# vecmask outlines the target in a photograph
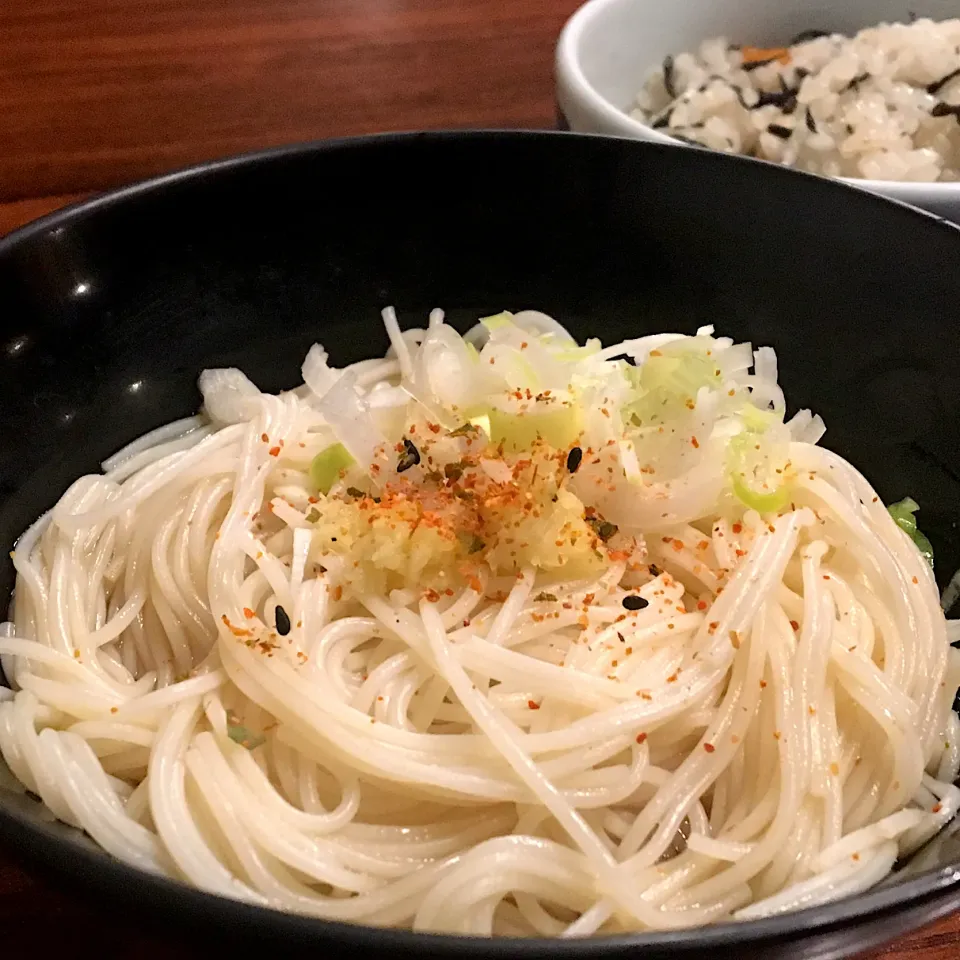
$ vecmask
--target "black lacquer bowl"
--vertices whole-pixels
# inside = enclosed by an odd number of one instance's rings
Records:
[[[240,366],[265,390],[295,385],[307,347],[319,338],[339,365],[386,350],[378,309],[393,303],[407,322],[440,305],[460,324],[503,309],[537,308],[553,314],[582,337],[591,334],[610,342],[630,334],[716,325],[718,333],[776,347],[788,404],[817,410],[829,425],[825,442],[861,468],[888,502],[910,494],[921,503],[921,524],[934,544],[941,583],[960,565],[960,230],[935,218],[833,182],[708,152],[562,134],[456,133],[380,137],[291,148],[207,165],[100,198],[41,220],[0,243],[0,596],[9,595],[13,573],[6,555],[19,533],[75,479],[136,435],[197,409],[197,372],[207,366]],[[140,874],[103,854],[80,834],[56,824],[38,803],[9,787],[0,789],[0,840],[30,862],[104,902],[143,911],[210,941],[226,936],[280,951],[347,949],[369,956],[544,958],[835,958],[873,945],[960,907],[960,842],[947,831],[878,890],[825,907],[763,921],[682,932],[574,941],[491,941],[410,934],[333,924],[253,908]]]

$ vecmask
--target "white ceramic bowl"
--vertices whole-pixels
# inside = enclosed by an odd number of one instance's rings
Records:
[[[883,21],[905,21],[911,13],[940,20],[960,15],[958,0],[716,0],[590,0],[567,22],[557,46],[556,67],[557,99],[561,120],[573,131],[604,134],[681,145],[666,134],[626,114],[650,72],[668,55],[697,49],[702,41],[716,35],[759,46],[776,46],[805,29],[823,29],[851,33]],[[960,183],[912,183],[851,179],[847,182],[956,220],[960,220]]]

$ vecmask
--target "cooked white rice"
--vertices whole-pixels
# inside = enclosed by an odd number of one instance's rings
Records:
[[[921,18],[911,23],[883,24],[860,31],[856,36],[801,34],[789,47],[765,50],[730,43],[725,37],[706,40],[697,52],[669,57],[649,78],[631,115],[681,140],[730,153],[745,154],[829,176],[923,182],[960,180],[960,18],[941,22]]]

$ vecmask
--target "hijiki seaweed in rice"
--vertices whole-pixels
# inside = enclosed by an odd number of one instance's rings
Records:
[[[924,182],[960,180],[960,19],[938,22],[920,18],[911,23],[881,24],[848,37],[818,29],[803,30],[785,47],[738,46],[721,37],[704,41],[697,53],[670,54],[652,74],[638,96],[632,115],[680,141],[732,153],[740,153],[831,176]]]

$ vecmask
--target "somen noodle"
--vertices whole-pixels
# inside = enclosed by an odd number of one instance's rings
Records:
[[[856,469],[818,443],[824,425],[806,410],[787,420],[773,352],[700,332],[581,346],[553,319],[531,311],[487,318],[462,337],[434,310],[425,329],[406,330],[384,310],[390,353],[337,370],[319,345],[307,354],[300,388],[264,395],[237,369],[202,373],[203,413],[145,435],[78,482],[17,542],[15,603],[0,630],[0,658],[11,687],[0,701],[0,750],[18,781],[121,861],[231,898],[329,919],[468,934],[573,936],[753,919],[865,891],[957,814],[960,722],[952,711],[960,670],[928,560],[914,542],[913,513],[895,518]]]

